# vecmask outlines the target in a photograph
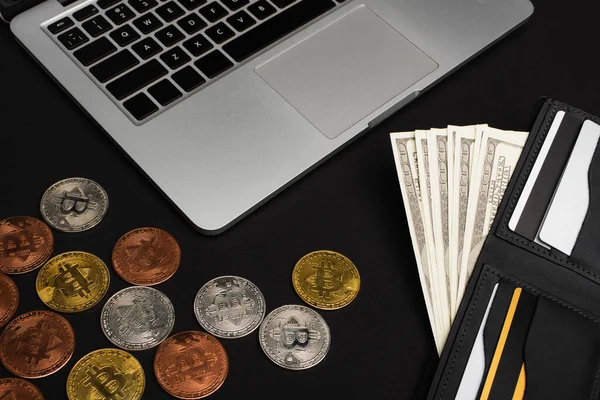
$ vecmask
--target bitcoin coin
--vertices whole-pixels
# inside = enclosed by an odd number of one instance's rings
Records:
[[[356,267],[347,257],[332,251],[316,251],[306,255],[299,260],[293,270],[292,279],[294,288],[303,301],[314,307],[325,310],[339,309],[346,306],[354,300],[360,290],[360,276]]]
[[[181,253],[180,248],[175,238],[165,231],[155,228],[138,228],[127,233],[120,238],[115,245],[112,254],[112,263],[117,274],[126,281],[132,284],[150,286],[163,282],[172,276],[180,266]]]
[[[49,260],[39,271],[36,281],[36,289],[40,298],[47,306],[61,312],[70,313],[83,311],[95,306],[104,296],[109,288],[110,278],[108,269],[102,260],[93,254],[79,251],[61,253]]]
[[[158,348],[154,362],[154,372],[161,387],[171,395],[181,399],[199,399],[214,393],[225,381],[229,367],[228,358],[224,348],[214,336],[198,331],[186,331],[174,335],[165,340]]]
[[[19,293],[16,285],[13,280],[4,274],[0,274],[0,327],[6,324],[13,316],[18,306],[19,300]],[[0,400],[2,400],[1,396]]]
[[[54,228],[66,232],[80,232],[90,229],[98,224],[105,217],[108,207],[108,196],[104,189],[97,183],[89,179],[83,178],[69,178],[60,181],[52,185],[44,194],[41,201],[40,208],[42,216],[47,223]]]
[[[36,218],[24,216],[13,217],[0,221],[0,271],[9,274],[16,274],[28,272],[41,266],[50,256],[54,247],[54,240],[53,235],[49,227],[44,223]]]
[[[136,358],[123,350],[115,349],[100,349],[87,354],[74,365],[67,379],[67,395],[69,400],[86,400],[90,399],[119,400],[141,400],[145,385],[145,376],[142,366]]]
[[[172,303],[163,293],[153,288],[140,286],[131,286],[116,293],[106,302],[101,315],[101,327],[107,338],[114,344],[127,350],[143,350],[151,348],[161,343],[169,334],[173,328],[175,315]]]
[[[307,307],[299,305],[285,305],[270,312],[261,325],[259,332],[259,339],[261,347],[269,359],[279,366],[293,370],[307,369],[314,366],[323,360],[329,350],[331,339],[329,327],[321,316],[313,310]]]
[[[201,326],[210,333],[221,338],[236,338],[244,336],[250,333],[260,326],[265,314],[265,302],[264,297],[258,287],[246,279],[235,276],[222,276],[208,282],[198,291],[194,303],[194,311],[197,319]]]
[[[0,380],[0,400],[44,400],[44,397],[41,391],[34,385],[26,380],[15,378],[4,378]]]
[[[0,361],[8,371],[15,375],[25,378],[39,378],[47,376],[57,371],[67,363],[73,354],[75,343],[75,333],[67,320],[54,312],[46,311],[31,311],[17,317],[8,324],[0,336]]]

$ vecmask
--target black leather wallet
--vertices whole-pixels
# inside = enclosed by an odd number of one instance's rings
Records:
[[[467,364],[495,285],[499,282],[508,282],[536,296],[538,300],[524,347],[524,361],[526,376],[525,398],[529,400],[547,399],[599,399],[600,393],[600,144],[591,161],[588,178],[590,191],[589,208],[571,256],[549,249],[511,231],[507,225],[556,113],[562,110],[579,118],[600,124],[600,118],[555,100],[547,99],[541,104],[537,117],[478,260],[440,360],[427,399],[455,399]]]

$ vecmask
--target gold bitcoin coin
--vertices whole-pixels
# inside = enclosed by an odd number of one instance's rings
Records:
[[[344,307],[353,301],[360,289],[360,275],[355,265],[347,257],[332,251],[321,250],[310,253],[301,258],[294,267],[292,279],[294,288],[298,294],[305,302],[314,307],[325,310],[338,309]]]
[[[36,290],[41,300],[49,307],[60,312],[70,313],[84,311],[96,305],[105,295],[109,287],[110,279],[108,268],[102,260],[93,254],[79,251],[61,253],[49,260],[39,271],[36,281]]]
[[[142,398],[145,385],[145,376],[142,366],[136,358],[123,350],[115,349],[100,349],[87,354],[74,365],[67,379],[67,395],[69,400],[107,399],[130,400],[138,400]]]

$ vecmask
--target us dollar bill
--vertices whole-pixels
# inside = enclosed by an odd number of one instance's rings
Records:
[[[455,287],[450,286],[451,281],[449,261],[449,220],[448,193],[450,185],[448,179],[448,137],[446,129],[431,129],[428,133],[428,148],[431,191],[432,224],[434,235],[438,280],[441,286],[438,295],[441,303],[444,307],[443,313],[448,315],[448,325],[445,330],[449,332],[453,305],[456,299]]]
[[[451,317],[455,315],[460,301],[458,294],[459,266],[462,255],[470,186],[472,162],[478,151],[477,126],[448,126],[448,133],[449,141],[453,144],[449,145],[451,159],[449,161],[449,182],[452,189],[449,193],[449,217],[451,221],[449,228],[449,262],[450,284],[453,288],[454,299],[451,303]]]
[[[480,252],[497,212],[499,206],[519,158],[528,135],[526,132],[502,131],[492,128],[488,128],[484,130],[474,171],[469,194],[463,249],[459,277],[459,298],[462,298],[468,279],[472,272]]]
[[[414,132],[391,133],[392,148],[406,214],[413,248],[416,260],[420,282],[430,323],[438,352],[443,348],[443,341],[435,319],[435,310],[433,304],[429,259],[423,216],[423,207],[420,187],[416,145]]]
[[[421,192],[423,208],[423,218],[426,237],[426,244],[428,251],[432,292],[432,298],[436,317],[436,323],[441,335],[446,338],[449,331],[450,323],[450,318],[448,304],[443,302],[445,298],[444,272],[443,261],[437,260],[436,249],[436,244],[433,230],[431,173],[430,168],[430,157],[428,143],[428,131],[420,130],[416,130],[415,137],[419,175],[419,183],[421,188]]]

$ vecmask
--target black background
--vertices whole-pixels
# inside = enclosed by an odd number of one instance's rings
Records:
[[[550,96],[596,114],[600,113],[600,67],[597,47],[599,4],[591,0],[535,1],[536,10],[528,23],[413,102],[226,232],[213,238],[196,233],[95,125],[14,40],[7,25],[0,25],[0,218],[16,215],[39,216],[39,201],[45,189],[57,180],[78,175],[96,180],[107,190],[110,200],[109,214],[99,226],[83,234],[55,233],[55,253],[78,249],[96,254],[109,264],[113,244],[122,234],[137,227],[152,226],[164,229],[175,235],[182,248],[182,265],[174,277],[156,287],[172,299],[177,313],[173,333],[200,328],[191,309],[195,293],[208,279],[225,274],[243,275],[258,285],[267,299],[267,312],[283,304],[302,303],[291,286],[291,271],[298,258],[316,249],[335,249],[352,259],[361,272],[362,284],[358,298],[343,310],[322,312],[332,331],[332,346],[327,358],[316,367],[305,371],[287,371],[270,362],[259,347],[256,332],[239,340],[222,340],[230,359],[230,373],[224,385],[211,398],[363,398],[376,395],[380,398],[410,399],[424,395],[436,359],[390,146],[389,132],[485,122],[501,129],[528,130],[535,115],[535,104],[540,96]],[[100,329],[99,316],[104,301],[91,310],[66,316],[76,330],[77,342],[74,358],[61,370],[48,378],[34,380],[48,399],[64,399],[67,374],[78,359],[94,349],[112,347]],[[35,293],[35,272],[13,277],[22,296],[17,313],[46,308]],[[135,353],[146,373],[145,399],[170,399],[156,383],[152,368],[155,349]],[[107,297],[128,285],[110,269],[112,281]],[[10,375],[0,366],[0,377]]]

